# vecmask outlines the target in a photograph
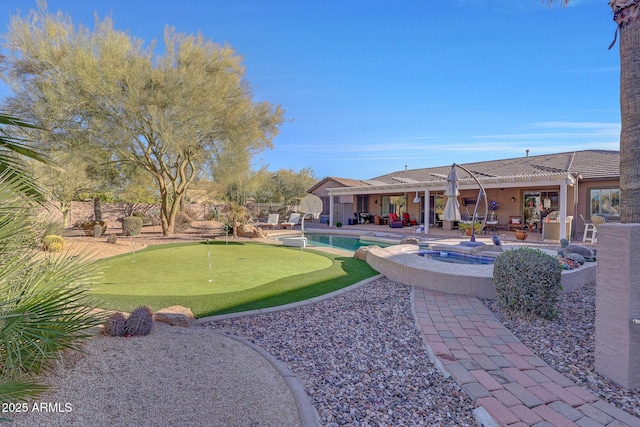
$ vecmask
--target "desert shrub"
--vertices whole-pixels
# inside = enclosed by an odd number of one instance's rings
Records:
[[[189,228],[191,225],[193,221],[192,217],[188,214],[185,212],[181,211],[177,213],[175,220],[175,231],[183,231]]]
[[[126,320],[124,326],[124,334],[128,336],[148,335],[151,331],[153,326],[153,312],[149,307],[141,306],[134,310]]]
[[[549,319],[555,317],[557,310],[556,306],[561,288],[561,269],[556,258],[537,249],[522,248],[503,252],[495,259],[493,274],[493,279],[496,289],[496,301],[501,309],[512,314],[525,317],[536,316]]]
[[[108,317],[103,330],[103,334],[110,336],[124,336],[125,334],[124,329],[126,320],[123,314],[119,312],[112,314]]]
[[[127,236],[135,235],[139,235],[141,232],[143,224],[143,218],[139,216],[135,216],[126,217],[122,219],[123,234]]]
[[[63,237],[58,235],[47,235],[42,239],[42,243],[46,251],[54,252],[58,252],[64,247],[65,241]]]

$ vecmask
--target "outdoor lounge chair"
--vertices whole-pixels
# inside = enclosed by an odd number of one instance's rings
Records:
[[[523,228],[523,226],[522,221],[520,216],[510,216],[508,226],[508,231],[519,230]]]
[[[265,228],[272,229],[278,227],[279,215],[280,214],[269,214],[266,222],[262,224],[260,224],[263,229],[267,229]]]
[[[280,228],[283,229],[293,229],[294,226],[299,224],[300,222],[301,215],[298,213],[292,213],[287,221],[280,223]]]
[[[417,225],[417,221],[415,219],[411,219],[409,214],[406,212],[404,212],[403,215],[403,225],[409,226],[409,225],[413,226]]]
[[[397,214],[393,213],[389,213],[389,226],[392,228],[402,228],[403,224],[403,221],[399,218]]]

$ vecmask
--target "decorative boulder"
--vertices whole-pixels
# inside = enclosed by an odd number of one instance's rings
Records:
[[[404,244],[409,244],[418,245],[419,241],[419,239],[411,237],[407,237],[407,238],[402,239],[401,243]]]
[[[357,249],[354,254],[354,258],[362,260],[366,260],[366,256],[369,251],[374,248],[380,249],[380,247],[376,245],[371,245],[373,246],[364,246]]]
[[[81,225],[81,226],[86,236],[99,237],[107,231],[107,224],[103,221],[87,221]],[[97,234],[95,228],[96,226],[100,226],[99,230],[98,230],[100,234],[96,235]]]
[[[239,237],[254,238],[262,238],[266,237],[265,233],[261,229],[250,224],[242,224],[237,227],[237,234]]]
[[[563,255],[574,253],[581,255],[587,261],[595,261],[595,256],[590,248],[582,245],[576,244],[570,244],[559,251]]]
[[[158,311],[154,315],[154,319],[157,321],[167,323],[174,326],[190,327],[193,322],[195,318],[194,315],[190,309],[185,307],[179,306],[172,306],[170,307],[164,308]]]

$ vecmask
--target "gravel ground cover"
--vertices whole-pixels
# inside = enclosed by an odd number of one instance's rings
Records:
[[[635,416],[640,417],[640,388],[628,391],[620,387],[594,371],[595,337],[595,320],[596,288],[595,284],[589,284],[578,290],[562,296],[559,305],[559,315],[551,321],[541,320],[529,321],[511,317],[502,312],[494,301],[484,300],[485,304],[508,329],[524,344],[552,367],[579,385],[589,389],[602,399],[626,411]]]
[[[427,425],[432,426],[475,426],[472,411],[477,407],[453,379],[445,379],[429,360],[423,340],[414,323],[411,306],[410,287],[383,278],[337,297],[316,304],[285,311],[203,324],[207,328],[214,328],[243,337],[267,350],[290,367],[304,384],[318,411],[322,424],[327,426],[350,425],[375,426]]]

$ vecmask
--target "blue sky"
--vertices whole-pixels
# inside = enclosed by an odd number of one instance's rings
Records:
[[[311,167],[319,178],[330,176],[365,179],[400,170],[521,156],[529,149],[531,155],[585,149],[619,149],[620,116],[619,107],[619,45],[607,50],[616,30],[607,0],[570,0],[570,7],[548,7],[539,0],[364,1],[170,0],[48,0],[49,11],[65,10],[74,22],[92,26],[94,10],[102,18],[110,14],[117,28],[147,41],[161,40],[166,24],[175,27],[178,32],[198,33],[218,43],[229,43],[244,59],[246,78],[254,90],[255,99],[283,106],[287,121],[274,141],[274,149],[262,153],[256,163],[267,164],[270,169]],[[37,5],[35,0],[2,0],[2,33],[6,32],[9,19],[19,8],[23,14]],[[7,90],[0,87],[0,96],[6,96]]]

